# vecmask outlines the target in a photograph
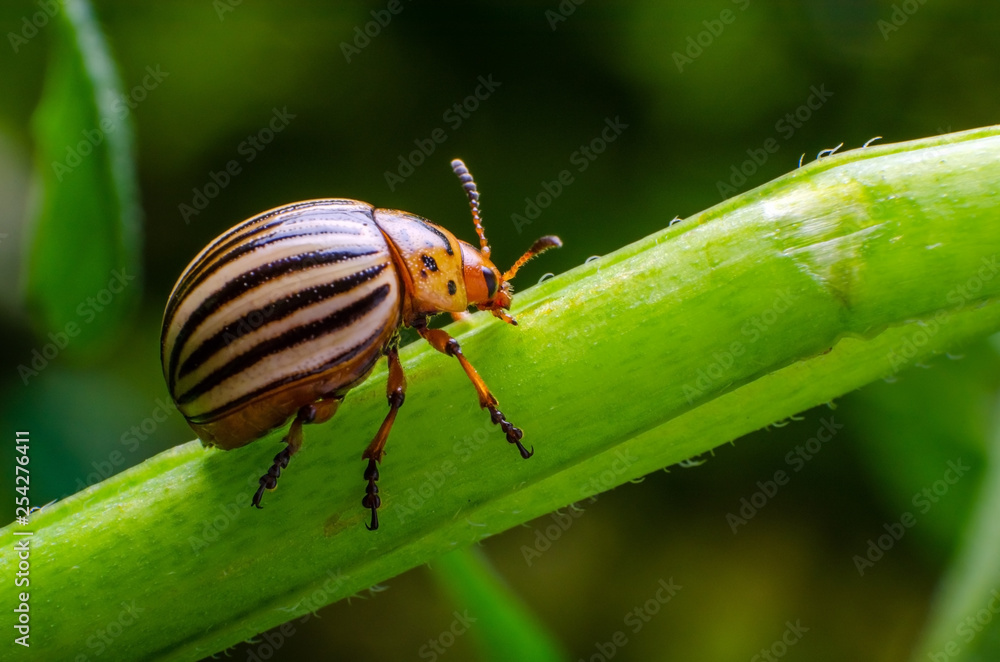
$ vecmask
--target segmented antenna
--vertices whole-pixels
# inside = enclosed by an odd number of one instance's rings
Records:
[[[480,239],[481,251],[480,251],[484,258],[489,259],[491,250],[487,240],[485,234],[480,213],[479,200],[479,195],[477,186],[472,176],[467,167],[461,159],[454,159],[451,163],[451,167],[462,183],[467,195],[476,231]]]
[[[532,246],[519,258],[509,270],[501,276],[503,281],[508,281],[514,277],[519,269],[528,261],[537,255],[551,248],[562,247],[562,242],[557,236],[548,235],[536,240]]]

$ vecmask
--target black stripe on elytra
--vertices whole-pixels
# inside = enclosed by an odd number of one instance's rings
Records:
[[[178,288],[178,294],[193,288],[195,278],[200,279],[206,268],[217,258],[240,244],[248,238],[256,236],[288,222],[287,218],[278,218],[266,223],[262,223],[247,232],[231,238],[228,234],[216,241],[199,261],[199,267],[188,272]]]
[[[264,340],[211,373],[178,397],[176,401],[178,405],[188,404],[218,386],[226,380],[244,371],[269,356],[284,351],[302,343],[333,333],[354,323],[369,313],[387,297],[390,291],[390,284],[385,284],[376,288],[362,298],[323,318],[293,328],[278,336]]]
[[[285,318],[300,310],[339,295],[349,292],[358,286],[377,277],[390,264],[387,262],[366,268],[341,279],[289,293],[285,298],[249,312],[235,321],[229,323],[197,347],[180,366],[178,379],[182,379],[188,374],[199,368],[215,354],[240,337],[253,333],[257,329]]]
[[[195,280],[201,281],[207,265],[221,254],[251,237],[283,224],[292,224],[319,219],[334,221],[352,221],[348,216],[358,211],[362,212],[368,221],[372,221],[371,210],[353,208],[348,211],[329,209],[329,205],[339,203],[358,204],[355,200],[331,199],[298,203],[279,208],[249,219],[227,231],[213,242],[194,268],[187,272],[175,289],[175,294],[168,303],[164,319],[166,328],[180,302],[191,289],[196,285]],[[330,234],[349,234],[360,235],[360,232],[343,230]],[[243,231],[252,227],[248,233]]]
[[[249,227],[262,224],[259,228],[255,228],[251,233],[257,232],[262,228],[269,228],[285,222],[280,218],[269,223],[262,222],[288,212],[289,207],[283,207],[251,218],[235,226],[218,237],[209,246],[205,253],[193,267],[185,272],[182,279],[178,282],[174,290],[174,294],[168,303],[164,319],[164,332],[169,325],[177,306],[183,299],[186,293],[190,288],[191,282],[204,268],[207,263],[218,254],[221,246],[230,246],[240,241],[241,237],[234,237]]]
[[[252,243],[250,239],[280,225],[295,226],[306,222],[325,221],[346,221],[358,223],[357,219],[348,218],[346,212],[335,212],[325,209],[306,209],[296,215],[293,210],[282,211],[281,218],[260,225],[247,232],[224,243],[216,242],[216,246],[202,258],[202,263],[209,263],[218,256],[224,256],[228,252],[245,243]],[[348,228],[339,228],[335,230],[327,228],[316,228],[311,231],[298,231],[302,235],[329,234],[338,234],[361,235],[362,231]],[[263,245],[271,241],[257,242],[256,246]],[[366,214],[366,219],[371,220],[371,214]],[[345,218],[336,218],[341,214]],[[269,235],[268,239],[277,235]]]
[[[213,410],[186,419],[195,424],[206,424],[218,419],[230,413],[234,410],[273,390],[294,382],[305,379],[313,375],[319,374],[346,362],[367,351],[378,341],[384,330],[379,328],[370,337],[312,370],[291,374],[269,383],[235,399]],[[381,352],[373,351],[367,365],[360,367],[357,373],[363,374],[373,366],[381,356]]]
[[[297,229],[295,226],[304,219],[282,219],[261,226],[246,234],[236,238],[208,254],[199,263],[205,266],[195,271],[190,272],[178,289],[175,300],[180,301],[192,290],[216,272],[238,258],[269,245],[288,239],[306,236],[333,235],[348,235],[361,236],[361,232],[348,229],[332,230],[320,227],[307,230]],[[275,232],[261,236],[253,237],[278,226],[289,226],[280,228]]]
[[[274,223],[267,223],[268,227],[291,220],[308,217],[310,209],[314,207],[322,207],[315,210],[319,216],[325,213],[344,214],[359,210],[352,208],[349,212],[327,209],[332,205],[348,205],[353,207],[358,201],[346,199],[320,199],[286,205],[255,216],[235,226],[221,235],[212,243],[216,246],[246,229],[269,219],[291,215],[306,209],[306,214],[292,219],[280,218]],[[366,216],[371,219],[371,210],[360,209],[366,212]],[[349,220],[334,218],[330,220]],[[247,237],[249,233],[241,236]],[[259,228],[254,228],[255,233]],[[211,256],[207,252],[206,257]]]
[[[228,302],[251,290],[264,285],[270,280],[307,268],[303,263],[308,262],[308,266],[318,266],[332,264],[377,253],[378,249],[356,247],[352,249],[346,249],[314,252],[290,256],[261,265],[228,281],[220,288],[205,298],[183,323],[175,339],[169,361],[169,387],[172,394],[176,384],[176,372],[180,354],[186,342],[198,327],[218,308]]]
[[[294,227],[283,227],[272,233],[252,239],[241,238],[239,243],[227,251],[198,275],[190,285],[191,290],[195,288],[210,276],[224,267],[245,255],[269,246],[288,240],[306,236],[337,235],[347,234],[360,235],[360,232],[353,232],[331,231],[321,228],[315,228],[305,231]],[[288,226],[289,222],[285,221],[281,225]]]
[[[409,218],[415,221],[428,230],[439,236],[445,244],[446,252],[450,255],[454,255],[453,248],[448,237],[437,227],[433,224],[418,217],[411,215]]]

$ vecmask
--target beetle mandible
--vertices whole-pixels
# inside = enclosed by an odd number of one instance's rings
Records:
[[[275,456],[251,502],[259,508],[265,490],[271,490],[303,442],[302,425],[324,423],[333,416],[349,390],[365,380],[382,354],[388,358],[387,398],[390,410],[364,453],[366,490],[362,503],[371,513],[370,531],[378,528],[378,469],[389,433],[405,396],[406,382],[398,355],[400,327],[410,326],[436,350],[457,359],[475,388],[481,405],[526,460],[533,454],[522,445],[522,431],[507,421],[488,387],[447,331],[427,327],[428,317],[445,312],[457,315],[474,305],[513,325],[510,281],[530,258],[562,243],[557,236],[542,236],[503,274],[490,259],[491,252],[482,224],[477,186],[464,163],[457,158],[450,163],[466,192],[480,246],[478,250],[438,225],[408,212],[378,208],[352,199],[309,200],[279,207],[253,217],[217,237],[193,259],[176,282],[165,308],[161,338],[161,362],[171,397],[203,444],[229,450],[244,446],[293,420],[284,441],[287,446]]]

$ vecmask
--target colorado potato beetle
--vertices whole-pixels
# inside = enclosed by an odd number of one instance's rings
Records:
[[[484,381],[464,356],[458,342],[445,331],[427,327],[428,317],[445,311],[456,315],[475,305],[512,325],[510,281],[530,258],[562,243],[556,236],[541,237],[503,274],[490,259],[491,251],[483,229],[477,186],[463,161],[456,159],[451,164],[466,192],[480,246],[478,250],[438,225],[409,212],[379,208],[351,199],[318,199],[282,206],[250,218],[215,239],[184,269],[168,299],[162,323],[161,362],[169,393],[202,444],[228,450],[241,447],[292,421],[282,449],[260,481],[251,503],[259,509],[264,490],[273,490],[282,471],[303,443],[303,424],[328,422],[350,389],[365,380],[382,354],[388,358],[388,414],[361,458],[368,461],[363,477],[367,484],[362,506],[371,510],[370,530],[378,529],[378,469],[392,425],[405,398],[406,382],[398,355],[400,327],[409,325],[436,350],[457,359],[476,390],[480,404],[526,459],[533,454],[522,445],[522,431],[508,421]]]

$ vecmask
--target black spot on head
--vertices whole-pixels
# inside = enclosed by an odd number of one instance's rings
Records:
[[[447,284],[449,294],[451,295],[455,295],[457,291],[457,287],[455,282],[453,280],[449,280]]]
[[[421,255],[424,264],[430,271],[434,272],[438,271],[438,266],[435,261],[433,257],[426,255]]]
[[[426,270],[421,270],[420,273],[421,277],[424,279],[428,278],[428,275]]]

